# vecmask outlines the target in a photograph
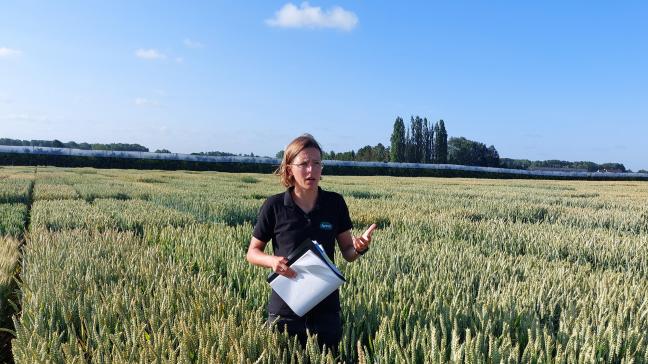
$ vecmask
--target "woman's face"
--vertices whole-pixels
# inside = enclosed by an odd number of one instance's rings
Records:
[[[320,181],[322,169],[321,155],[318,149],[314,148],[306,148],[301,151],[292,161],[289,165],[288,172],[293,176],[295,187],[305,190],[316,190]]]

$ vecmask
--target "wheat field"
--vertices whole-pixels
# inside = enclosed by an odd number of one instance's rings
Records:
[[[56,363],[333,363],[337,362],[420,363],[646,363],[648,354],[648,182],[608,182],[325,176],[320,186],[343,195],[348,205],[357,235],[372,223],[379,224],[370,252],[355,263],[346,263],[338,253],[335,260],[348,281],[341,289],[344,335],[336,357],[330,350],[318,347],[312,337],[304,349],[293,339],[264,326],[269,288],[265,280],[268,270],[247,264],[245,254],[259,207],[267,196],[283,191],[276,177],[268,175],[198,172],[6,167],[0,169],[0,310],[4,327],[13,335],[11,354],[17,363],[51,362]]]

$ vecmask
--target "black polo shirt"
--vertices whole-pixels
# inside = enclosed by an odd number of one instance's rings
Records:
[[[337,235],[352,228],[352,224],[347,206],[343,198],[340,194],[319,189],[317,200],[313,210],[308,213],[303,212],[299,206],[294,203],[291,193],[292,187],[283,193],[271,196],[265,201],[260,210],[253,234],[254,237],[266,243],[272,239],[273,255],[286,257],[301,243],[307,238],[315,240],[322,245],[329,258],[334,262],[334,249]],[[295,314],[273,289],[268,306],[268,313],[284,316],[295,316]],[[340,310],[339,292],[337,289],[309,312],[336,312]]]

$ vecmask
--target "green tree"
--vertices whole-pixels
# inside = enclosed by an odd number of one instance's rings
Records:
[[[424,118],[423,128],[424,140],[424,158],[423,163],[432,163],[434,160],[434,152],[433,147],[434,139],[434,130],[431,124],[429,124],[427,118]]]
[[[529,160],[525,159],[516,159],[504,158],[500,158],[500,165],[502,168],[515,169],[520,169],[524,170],[528,169],[531,165],[533,163]]]
[[[604,170],[610,172],[618,172],[622,173],[627,171],[624,165],[620,163],[604,163],[599,166],[600,170]]]
[[[388,149],[384,147],[385,146],[380,143],[378,143],[373,149],[373,155],[374,161],[385,162],[389,160],[389,154]]]
[[[449,139],[448,148],[448,157],[451,164],[495,167],[499,166],[499,154],[493,145],[487,148],[485,144],[467,139],[463,137],[455,138],[454,137]]]
[[[402,161],[406,162],[411,163],[413,159],[413,144],[411,136],[411,128],[406,128],[405,141],[405,153],[404,160]]]
[[[397,117],[394,125],[392,134],[390,140],[391,144],[390,151],[390,160],[393,162],[401,162],[405,161],[406,140],[405,131],[405,126],[402,117]]]
[[[448,136],[445,127],[444,121],[441,120],[435,124],[434,141],[434,148],[435,162],[443,164],[448,162]]]
[[[411,118],[411,124],[410,128],[411,132],[411,149],[410,162],[417,163],[423,163],[425,156],[425,139],[423,127],[423,119],[418,116]]]
[[[20,140],[16,140],[8,138],[0,138],[0,145],[13,146],[21,146],[26,145]]]
[[[374,160],[373,149],[370,145],[366,145],[358,150],[357,154],[355,159],[358,161],[372,161]]]
[[[352,151],[343,152],[339,152],[335,154],[335,158],[336,160],[349,161],[354,161],[355,159],[355,153],[352,149]]]
[[[477,154],[478,154],[477,149],[476,143],[463,137],[454,137],[449,139],[449,161],[451,164],[464,165],[479,165]]]
[[[499,154],[493,145],[492,145],[486,149],[486,166],[493,167],[499,167],[500,165],[500,159]]]

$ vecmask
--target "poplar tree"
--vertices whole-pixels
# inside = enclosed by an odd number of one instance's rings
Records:
[[[423,130],[423,119],[418,116],[412,117],[411,122],[411,137],[412,151],[411,162],[416,163],[423,163],[424,161],[425,140]]]
[[[429,124],[427,118],[424,118],[423,126],[424,140],[425,147],[424,150],[424,163],[432,163],[434,160],[433,142],[434,134],[434,130],[431,124]]]
[[[448,153],[448,147],[447,134],[443,120],[441,120],[435,124],[435,136],[434,140],[435,162],[443,164],[447,163]]]
[[[391,143],[390,150],[390,161],[395,162],[403,162],[405,159],[406,139],[405,138],[405,126],[402,117],[397,117],[395,121],[392,134],[390,139]]]
[[[434,126],[434,138],[433,142],[434,158],[434,163],[441,163],[440,161],[439,148],[439,137],[440,133],[439,124],[437,121]]]
[[[413,140],[411,136],[411,126],[410,124],[410,128],[406,128],[405,141],[405,151],[404,162],[406,162],[411,163],[413,159]]]

